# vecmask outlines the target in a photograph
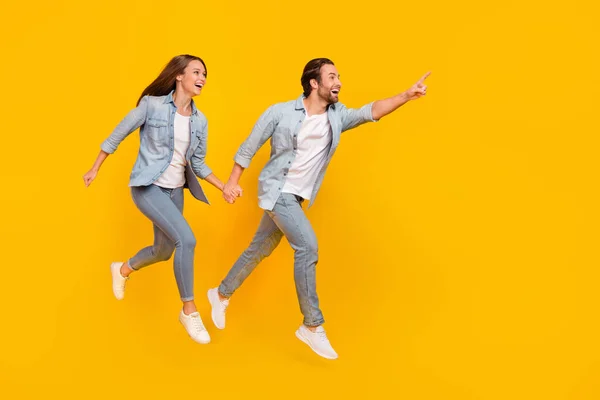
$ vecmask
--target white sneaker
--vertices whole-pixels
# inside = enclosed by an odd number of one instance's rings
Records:
[[[125,287],[126,281],[130,278],[126,277],[123,277],[120,272],[120,269],[124,262],[113,262],[110,267],[112,276],[112,287],[114,295],[118,301],[124,299]]]
[[[210,342],[210,337],[206,329],[203,324],[202,320],[199,313],[197,312],[192,313],[189,315],[184,314],[183,309],[180,313],[179,318],[180,321],[183,325],[191,338],[198,343],[202,344],[206,344]]]
[[[318,326],[315,332],[311,332],[305,325],[301,325],[296,332],[296,337],[305,343],[318,355],[327,359],[337,359],[338,355],[332,347],[327,337],[324,329],[322,326]]]
[[[218,329],[225,329],[225,312],[229,304],[229,299],[220,300],[217,288],[213,288],[208,290],[207,294],[209,302],[212,308],[211,314],[213,322]]]

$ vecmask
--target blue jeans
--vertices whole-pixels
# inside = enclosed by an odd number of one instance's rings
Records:
[[[155,263],[168,260],[175,250],[174,265],[174,273],[182,302],[194,300],[193,289],[194,271],[193,267],[196,239],[189,225],[182,214],[184,201],[183,188],[168,189],[153,185],[139,187],[132,187],[131,191],[134,202],[140,211],[153,222],[154,232],[154,244],[141,250],[129,260],[129,266],[136,271],[142,268]]]
[[[319,307],[319,302],[316,290],[316,265],[318,261],[318,251],[316,235],[301,206],[303,199],[298,196],[287,193],[281,193],[272,211],[265,211],[257,231],[250,245],[237,260],[219,287],[219,291],[222,296],[230,297],[263,259],[271,254],[278,245],[284,234],[294,251],[294,275],[297,295],[301,311],[304,317],[304,325],[309,326],[318,326],[324,323],[323,316]]]

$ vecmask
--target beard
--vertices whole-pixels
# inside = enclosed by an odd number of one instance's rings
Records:
[[[330,90],[325,88],[321,86],[319,86],[318,92],[317,92],[320,98],[324,100],[329,104],[333,104],[338,102],[338,96],[333,95]]]

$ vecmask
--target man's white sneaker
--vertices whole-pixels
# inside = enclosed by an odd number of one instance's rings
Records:
[[[211,314],[213,322],[218,329],[225,329],[225,312],[229,304],[229,299],[220,300],[217,288],[213,288],[209,289],[207,293],[208,299],[212,309]]]
[[[110,265],[112,280],[112,287],[114,295],[118,301],[124,299],[125,287],[126,281],[130,278],[126,277],[123,277],[120,272],[121,267],[123,264],[123,262],[115,262]]]
[[[296,336],[305,343],[318,355],[327,359],[337,359],[338,355],[332,347],[327,337],[324,329],[322,326],[318,326],[315,332],[311,332],[305,325],[301,325],[296,332]]]
[[[203,324],[202,320],[199,313],[197,312],[192,313],[189,315],[184,314],[183,310],[179,314],[179,319],[182,324],[191,338],[198,343],[202,344],[206,344],[210,342],[210,337],[206,329]]]

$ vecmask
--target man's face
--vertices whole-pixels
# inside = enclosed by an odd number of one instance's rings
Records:
[[[341,89],[341,85],[340,76],[335,66],[330,64],[326,64],[321,67],[321,83],[316,82],[318,86],[317,90],[318,96],[323,99],[329,104],[338,102],[339,93]]]

